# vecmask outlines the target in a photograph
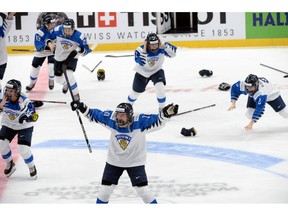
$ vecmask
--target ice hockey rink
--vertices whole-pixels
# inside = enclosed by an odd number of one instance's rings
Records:
[[[230,105],[230,91],[218,91],[218,85],[223,82],[231,84],[244,79],[251,73],[266,77],[281,90],[284,101],[288,104],[288,79],[283,78],[283,73],[261,66],[262,63],[288,72],[288,47],[269,47],[267,48],[230,48],[198,49],[178,48],[176,58],[165,59],[164,67],[167,83],[166,89],[167,103],[179,103],[179,112],[190,110],[213,104],[216,106],[172,118],[163,129],[147,135],[147,148],[148,154],[146,168],[150,186],[160,204],[185,204],[192,209],[199,204],[204,204],[199,208],[206,208],[206,204],[226,204],[259,204],[263,206],[288,203],[288,119],[284,119],[267,106],[264,115],[254,127],[253,132],[246,132],[244,128],[249,122],[245,115],[247,96],[242,95],[237,104],[237,109],[231,112],[227,111]],[[13,157],[16,162],[16,171],[8,180],[3,173],[5,162],[0,158],[0,203],[5,204],[64,204],[68,210],[74,204],[94,204],[98,193],[106,157],[109,135],[109,131],[101,126],[90,122],[82,114],[81,116],[93,153],[89,153],[77,115],[70,108],[71,94],[63,94],[60,85],[56,83],[54,90],[50,91],[48,87],[47,67],[45,65],[40,73],[39,79],[34,89],[26,94],[30,99],[41,100],[64,101],[68,104],[45,103],[38,109],[39,117],[34,129],[32,149],[38,172],[37,180],[30,179],[28,169],[18,152],[15,139],[12,145]],[[81,100],[91,107],[102,109],[113,109],[121,102],[125,102],[132,85],[134,61],[133,57],[108,58],[105,54],[120,55],[133,54],[133,50],[121,52],[95,52],[79,59],[75,76],[78,83]],[[29,81],[29,75],[33,54],[29,55],[9,55],[7,70],[2,85],[12,78],[21,80],[23,92]],[[137,195],[130,183],[128,175],[124,173],[111,198],[110,204],[142,204],[142,200]],[[152,82],[134,105],[134,113],[158,113],[158,108]],[[182,127],[189,128],[194,127],[198,132],[195,137],[185,137],[180,134]],[[102,67],[106,72],[106,79],[102,82],[97,81],[96,70]],[[213,70],[213,77],[203,78],[197,73],[202,69]],[[92,69],[102,59],[100,66],[92,73],[83,67],[83,64]],[[271,210],[273,214],[277,210]]]

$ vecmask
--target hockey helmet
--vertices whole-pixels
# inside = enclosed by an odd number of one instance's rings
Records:
[[[116,111],[116,122],[118,127],[126,127],[132,122],[133,118],[133,108],[131,104],[129,103],[120,103],[116,108],[115,113]],[[127,121],[125,123],[122,119],[118,119],[117,117],[117,113],[125,113],[127,117]]]
[[[258,76],[254,75],[255,74],[252,74],[248,75],[244,82],[245,86],[245,90],[247,91],[249,95],[251,95],[256,94],[254,93],[258,90],[259,84],[259,80]]]
[[[97,77],[98,81],[104,81],[105,79],[105,70],[103,69],[98,69],[97,73]]]
[[[48,30],[48,25],[51,24],[52,24],[56,23],[56,19],[53,19],[53,17],[49,15],[45,16],[42,20],[42,25],[46,27]]]
[[[147,36],[146,40],[147,42],[147,47],[149,51],[153,52],[157,52],[158,48],[159,50],[160,45],[160,41],[158,36],[156,35],[158,34],[153,33],[149,33]],[[151,45],[155,45],[156,44],[158,45],[156,49],[153,49],[152,50]]]
[[[63,23],[63,33],[66,37],[70,37],[74,32],[75,27],[75,23],[73,19],[67,18],[69,19],[65,19]]]
[[[20,81],[13,79],[12,79],[8,81],[5,86],[4,93],[6,94],[7,89],[13,89],[15,93],[15,96],[18,97],[20,96],[21,92],[21,87],[22,89],[21,83]],[[8,100],[10,99],[9,97]]]

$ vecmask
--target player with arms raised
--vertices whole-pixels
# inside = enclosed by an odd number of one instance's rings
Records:
[[[124,171],[126,170],[130,178],[133,187],[145,203],[158,203],[148,185],[148,181],[145,169],[146,157],[146,134],[154,131],[163,128],[170,117],[176,115],[178,112],[178,105],[170,104],[164,107],[159,114],[142,114],[134,115],[132,105],[129,103],[120,103],[117,107],[115,111],[108,110],[102,111],[96,108],[90,109],[82,102],[71,102],[71,107],[73,111],[78,109],[91,121],[102,125],[111,131],[107,160],[102,179],[100,191],[95,203],[102,204],[108,203],[115,187]]]

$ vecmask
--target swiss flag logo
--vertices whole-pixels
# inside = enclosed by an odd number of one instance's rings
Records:
[[[98,26],[101,27],[116,27],[117,25],[116,12],[99,12],[98,15]]]

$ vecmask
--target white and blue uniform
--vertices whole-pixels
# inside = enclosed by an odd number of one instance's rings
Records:
[[[37,30],[37,31],[34,37],[34,45],[37,51],[34,56],[33,60],[32,61],[32,67],[30,71],[30,87],[32,87],[33,88],[37,81],[38,76],[40,72],[40,69],[44,62],[47,56],[48,62],[48,72],[49,78],[50,80],[54,80],[54,55],[53,53],[47,45],[47,42],[52,40],[49,39],[51,34],[53,33],[53,29],[49,32],[45,26],[44,26]]]
[[[32,125],[33,127],[35,122],[28,122],[24,121],[23,124],[19,123],[19,119],[22,115],[27,114],[27,116],[29,116],[36,112],[33,104],[26,96],[22,95],[21,95],[18,100],[18,101],[14,103],[10,101],[7,101],[5,105],[4,105],[1,113],[2,113],[1,125],[4,126],[8,127],[14,130],[20,130],[32,127]],[[0,99],[1,103],[2,99]]]
[[[118,127],[116,121],[116,113],[110,110],[102,111],[98,109],[87,109],[84,114],[90,121],[98,123],[105,127],[111,131],[110,140],[106,165],[103,173],[101,186],[99,194],[95,203],[108,203],[111,195],[115,187],[118,183],[118,181],[124,170],[126,170],[133,186],[138,194],[145,203],[157,203],[155,198],[148,185],[148,181],[145,169],[146,159],[146,140],[145,135],[150,132],[160,129],[164,127],[168,118],[162,117],[162,114],[142,114],[134,115],[131,123],[126,127]]]
[[[167,42],[166,42],[161,46],[154,52],[150,51],[147,47],[145,54],[144,43],[136,49],[134,55],[136,64],[134,68],[135,73],[131,92],[128,96],[127,101],[132,104],[136,101],[140,94],[143,93],[150,80],[154,83],[155,91],[157,97],[157,101],[160,109],[161,109],[165,106],[166,100],[165,88],[166,82],[165,74],[163,69],[163,65],[165,57],[172,58],[176,56],[177,47]]]
[[[54,31],[54,29],[53,29],[50,31],[49,32],[45,26],[44,26],[37,30],[37,31],[34,37],[34,45],[37,51],[41,51],[48,50],[48,51],[50,50],[47,46],[47,42],[50,41],[50,33],[51,35]],[[45,57],[53,55],[55,55],[51,52],[36,52],[35,55],[37,57]]]
[[[143,61],[143,55],[144,43],[135,50],[135,60],[136,64],[134,68],[135,71],[145,77],[148,78],[160,70],[164,68],[162,68],[165,58],[165,57],[172,58],[176,56],[177,47],[167,42],[165,42],[163,46],[167,48],[160,48],[155,52],[151,52],[148,48],[146,51],[145,59],[146,63],[143,65],[142,61]]]
[[[12,26],[13,22],[13,20],[3,19],[0,15],[0,66],[7,63],[7,54],[6,43],[6,39],[5,39]]]
[[[126,128],[121,128],[117,126],[115,116],[115,112],[109,110],[103,111],[96,109],[88,109],[84,114],[89,120],[100,124],[110,130],[111,132],[107,161],[109,164],[120,167],[133,167],[143,165],[145,165],[146,161],[146,141],[145,136],[146,134],[160,129],[164,127],[167,120],[167,118],[159,116],[161,114],[143,114],[135,115],[132,123]]]
[[[254,120],[252,121],[257,122],[261,117],[264,113],[265,109],[266,102],[267,103],[273,108],[275,112],[277,112],[282,116],[286,118],[288,118],[287,113],[286,106],[280,94],[280,91],[273,86],[267,79],[263,77],[259,77],[259,85],[258,89],[253,95],[249,95],[248,97],[247,106],[248,109],[246,114],[248,118]],[[239,81],[232,85],[231,90],[231,101],[237,101],[240,95],[242,94],[247,95],[248,93],[245,88],[245,84],[243,81]]]
[[[18,149],[20,154],[25,162],[29,168],[35,167],[33,155],[30,148],[34,126],[35,121],[20,121],[20,118],[25,115],[26,117],[30,117],[31,115],[35,113],[35,109],[31,101],[24,95],[20,95],[19,99],[15,102],[7,101],[2,110],[1,123],[2,126],[0,130],[0,150],[2,158],[6,161],[7,165],[12,159],[12,152],[9,144],[17,134],[18,145]],[[0,102],[3,100],[1,98]]]
[[[60,85],[65,85],[66,83],[65,77],[63,75],[62,65],[72,51],[75,50],[75,45],[78,46],[76,50],[83,51],[80,55],[84,56],[91,52],[87,43],[87,40],[83,33],[76,30],[74,32],[70,37],[66,37],[63,32],[63,24],[55,28],[54,32],[50,35],[50,39],[55,40],[56,47],[55,52],[55,62],[54,66],[55,78],[56,82],[62,84]],[[79,95],[78,86],[75,78],[73,73],[76,69],[78,60],[80,53],[78,53],[74,58],[67,66],[67,74],[70,84],[73,95]]]
[[[12,26],[14,20],[4,19],[0,16],[0,98],[2,98],[2,89],[1,80],[3,79],[7,65],[7,59],[8,61],[7,54],[6,41],[6,37]]]
[[[84,48],[84,52],[80,55],[84,56],[91,52],[87,43],[87,40],[84,34],[76,30],[74,30],[74,34],[67,38],[64,34],[63,31],[63,25],[61,25],[56,27],[54,32],[51,35],[50,39],[54,40],[56,39],[55,61],[61,62],[64,61],[75,48],[72,46],[76,43],[79,48]],[[79,59],[80,53],[75,57],[75,58]]]

